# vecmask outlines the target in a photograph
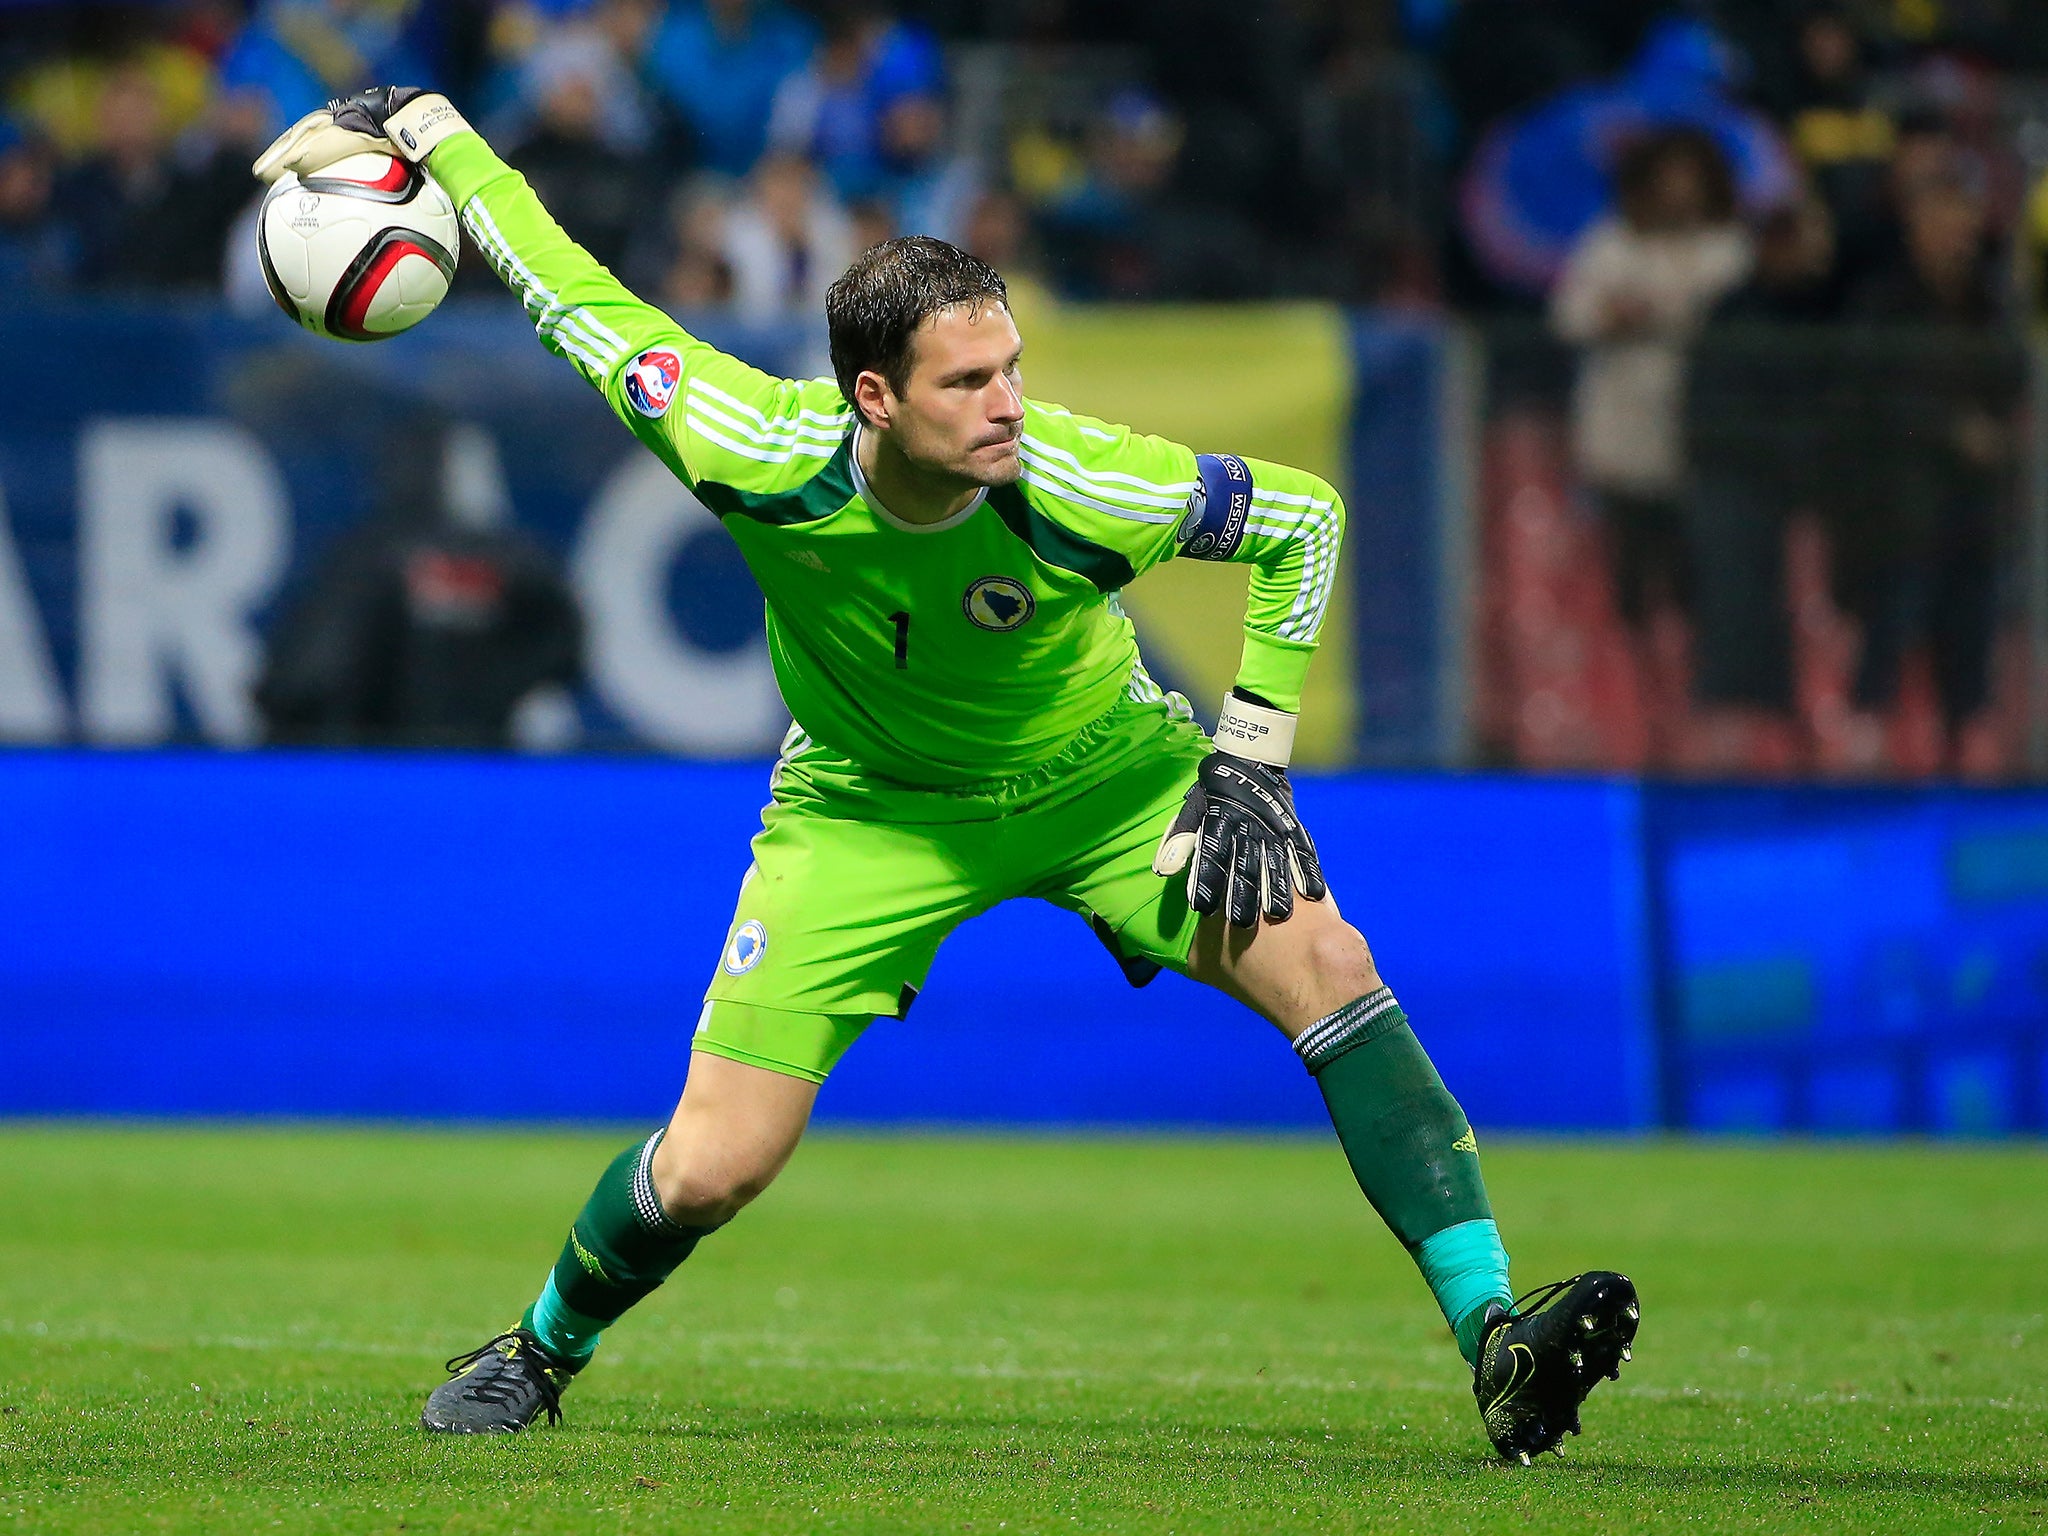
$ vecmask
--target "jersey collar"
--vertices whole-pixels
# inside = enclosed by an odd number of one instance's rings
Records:
[[[933,533],[957,526],[973,515],[986,502],[987,487],[978,488],[972,499],[957,512],[938,522],[917,523],[904,520],[889,511],[871,488],[861,467],[860,442],[865,429],[864,424],[856,424],[850,458],[852,476],[857,493],[878,518],[889,526],[907,532],[919,534]]]

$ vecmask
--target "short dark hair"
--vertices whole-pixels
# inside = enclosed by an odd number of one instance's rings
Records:
[[[1701,181],[1704,202],[1703,213],[1709,222],[1725,223],[1734,217],[1738,204],[1738,193],[1730,163],[1718,140],[1707,130],[1687,125],[1653,129],[1625,141],[1615,163],[1614,178],[1617,200],[1625,214],[1634,210],[1650,194],[1667,163],[1690,161]]]
[[[942,240],[924,235],[889,239],[868,249],[829,287],[825,301],[831,359],[836,380],[849,405],[854,405],[854,383],[862,372],[872,370],[882,375],[899,394],[906,386],[914,335],[928,317],[955,306],[1008,305],[1005,281],[988,263]]]

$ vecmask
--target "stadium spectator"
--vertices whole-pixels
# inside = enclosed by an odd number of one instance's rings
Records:
[[[520,56],[509,101],[492,116],[493,135],[515,144],[548,131],[556,97],[566,88],[588,90],[590,105],[571,114],[589,121],[575,137],[595,140],[615,156],[644,156],[655,152],[659,131],[656,108],[637,73],[636,62],[644,52],[657,14],[647,0],[601,0],[556,25],[539,28]]]
[[[962,242],[963,248],[1006,274],[1006,280],[1013,290],[1017,285],[1017,278],[1009,275],[1032,266],[1025,256],[1029,220],[1019,200],[1009,192],[987,189],[979,195],[970,211]]]
[[[1754,241],[1754,265],[1748,281],[1729,295],[1716,312],[1716,320],[1771,324],[1817,323],[1839,318],[1845,297],[1835,226],[1827,204],[1809,190],[1795,202],[1773,210],[1759,222]]]
[[[688,310],[737,305],[753,320],[806,311],[840,259],[886,233],[929,232],[991,253],[1027,303],[1019,246],[1064,296],[1147,301],[1312,294],[1345,302],[1516,311],[1600,242],[1581,233],[1608,206],[1614,145],[1654,124],[1712,131],[1755,228],[1755,271],[1717,303],[1689,373],[1671,364],[1698,323],[1611,325],[1582,341],[1577,446],[1613,541],[1617,603],[1635,627],[1689,595],[1695,694],[1709,707],[1781,708],[1794,670],[1782,602],[1787,519],[1817,512],[1834,536],[1841,599],[1869,633],[1856,694],[1874,710],[1895,693],[1901,657],[1932,645],[1953,726],[1981,692],[1984,646],[1959,616],[1986,576],[2014,466],[2010,376],[1964,361],[2011,344],[2004,319],[1980,324],[1971,305],[2001,290],[1989,233],[1975,236],[1985,270],[1968,286],[1941,279],[1928,234],[1961,185],[1983,225],[2026,229],[2027,281],[2048,310],[2048,179],[2027,213],[2016,148],[1989,106],[2022,50],[2048,35],[2048,7],[2003,0],[1715,0],[1704,6],[1605,0],[1310,0],[1279,13],[1220,0],[1058,0],[1013,14],[896,0],[193,0],[190,4],[86,9],[79,24],[6,27],[5,100],[21,131],[0,130],[0,280],[14,289],[228,286],[231,302],[268,310],[251,240],[250,154],[284,119],[366,79],[490,78],[491,129],[573,232],[657,302]],[[1541,246],[1525,269],[1448,238],[1452,177],[1491,196],[1492,224]],[[1566,373],[1554,348],[1517,374],[1504,338],[1492,378],[1555,399]],[[941,41],[998,43],[976,56],[973,98],[953,94]],[[1631,387],[1629,369],[1696,383],[1681,431],[1659,390]],[[1625,209],[1609,233],[1658,250],[1686,244],[1634,229]],[[1973,339],[1960,346],[1893,334],[1931,326]],[[497,289],[471,259],[456,293]],[[1009,135],[1003,165],[969,154]],[[1827,649],[1846,686],[1847,640]],[[1801,697],[1817,697],[1807,646]],[[1699,248],[1740,237],[1722,225]]]
[[[581,674],[582,622],[573,597],[548,555],[506,523],[509,509],[487,466],[496,460],[474,430],[459,428],[408,433],[391,439],[381,464],[381,505],[371,518],[337,542],[277,624],[256,696],[269,740],[276,743],[496,748],[563,744],[565,692]]]
[[[1919,331],[1897,350],[1882,391],[1874,391],[1870,495],[1837,536],[1838,588],[1865,632],[1853,700],[1864,710],[1884,709],[1896,698],[1904,653],[1918,640],[1927,645],[1951,754],[1959,748],[1962,730],[1988,700],[1996,607],[2000,512],[2018,455],[2015,415],[2022,375],[2001,266],[1990,235],[1983,193],[1963,163],[1911,183],[1904,206],[1904,249],[1898,260],[1866,281],[1853,303],[1858,320]]]
[[[2048,172],[2044,172],[2034,184],[2027,203],[2023,225],[2026,278],[2031,305],[2036,315],[2048,315]]]
[[[260,0],[219,61],[220,86],[229,92],[248,91],[263,105],[265,139],[331,97],[383,80],[431,86],[440,80],[423,45],[423,34],[434,18],[434,8],[406,0]]]
[[[1684,512],[1683,392],[1686,345],[1715,304],[1745,278],[1751,259],[1748,239],[1734,218],[1734,192],[1728,168],[1711,137],[1697,130],[1677,129],[1646,134],[1622,152],[1616,174],[1618,212],[1592,227],[1573,251],[1553,298],[1552,319],[1559,336],[1581,349],[1573,404],[1573,439],[1578,466],[1607,526],[1617,608],[1637,638],[1646,695],[1654,700],[1653,720],[1668,716],[1676,704],[1669,678],[1647,650],[1649,621],[1659,604],[1690,605],[1695,564]]]
[[[762,159],[749,180],[749,195],[730,210],[725,219],[724,254],[732,275],[734,308],[744,317],[759,322],[815,313],[830,283],[843,271],[854,255],[854,227],[808,161],[799,156],[773,152]]]
[[[665,243],[657,256],[653,288],[663,306],[678,313],[731,303],[734,292],[733,272],[725,253],[725,231],[730,193],[721,179],[707,173],[686,184],[671,200]]]
[[[1898,123],[1875,98],[1864,42],[1847,7],[1836,0],[1811,6],[1797,24],[1790,86],[1778,107],[1788,126],[1790,141],[1832,217],[1840,260],[1853,272],[1862,273],[1884,257],[1889,229],[1888,175],[1898,140]]]
[[[831,14],[820,46],[807,67],[784,82],[777,95],[770,130],[771,146],[810,158],[828,178],[839,197],[855,209],[872,204],[880,214],[879,238],[898,233],[924,233],[955,240],[961,235],[979,179],[967,157],[948,154],[944,68],[937,40],[927,29],[869,6],[854,3]]]
[[[1797,202],[1769,213],[1757,231],[1752,275],[1720,304],[1688,356],[1686,458],[1691,483],[1686,520],[1694,557],[1693,687],[1705,748],[1694,765],[1716,770],[1751,769],[1767,758],[1794,762],[1805,746],[1789,728],[1796,697],[1786,538],[1794,517],[1816,514],[1830,520],[1845,503],[1861,462],[1857,372],[1828,324],[1840,316],[1843,297],[1828,206],[1809,190]]]
[[[1442,156],[1448,135],[1445,109],[1427,74],[1388,49],[1383,33],[1392,20],[1368,10],[1349,11],[1300,102],[1302,161],[1309,202],[1302,216],[1329,238],[1325,266],[1308,268],[1308,287],[1350,300],[1426,308],[1440,300],[1435,229],[1442,207]],[[1304,249],[1296,257],[1313,261],[1316,253]]]
[[[1905,211],[1919,189],[1963,175],[1986,185],[1990,179],[1980,155],[1965,145],[1948,117],[1933,108],[1921,107],[1900,114],[1896,143],[1887,174],[1886,238],[1875,266],[1897,270],[1906,262]]]
[[[1798,169],[1775,124],[1737,98],[1738,62],[1716,33],[1697,20],[1669,14],[1653,24],[1626,72],[1560,94],[1517,118],[1500,121],[1472,153],[1460,186],[1462,221],[1478,271],[1507,292],[1549,293],[1574,245],[1611,210],[1617,148],[1645,134],[1685,128],[1711,137],[1726,165],[1740,208],[1758,216],[1795,195]]]
[[[262,188],[250,184],[249,165],[265,144],[266,119],[260,99],[245,91],[215,96],[201,121],[179,138],[172,150],[172,180],[165,199],[171,216],[162,223],[163,255],[157,280],[180,287],[218,287],[233,256],[238,221],[260,205]]]
[[[962,239],[983,179],[974,158],[950,143],[951,124],[936,42],[920,30],[900,29],[886,38],[874,71],[880,156],[886,199],[893,212],[893,233],[929,234],[957,244]]]
[[[655,33],[645,62],[650,77],[694,131],[702,165],[731,177],[745,176],[763,152],[774,99],[783,82],[807,64],[817,33],[812,22],[780,0],[677,0]]]
[[[534,113],[529,129],[509,147],[507,161],[525,175],[568,233],[608,267],[621,269],[645,211],[649,188],[645,160],[633,152],[635,135],[644,147],[651,129],[646,121],[620,109],[618,92],[631,86],[631,78],[607,41],[591,30],[566,31],[531,62],[527,83]]]
[[[0,117],[0,290],[10,293],[61,288],[70,281],[74,265],[73,250],[64,230],[49,218],[53,180],[53,159],[47,144]]]
[[[1111,98],[1089,127],[1085,159],[1046,195],[1038,211],[1037,228],[1051,259],[1050,275],[1060,292],[1070,298],[1136,300],[1181,296],[1185,291],[1178,281],[1216,245],[1176,217],[1171,191],[1186,132],[1182,121],[1151,93],[1128,87]],[[1233,216],[1224,207],[1209,208],[1212,230],[1235,235]],[[1219,270],[1212,274],[1227,285],[1236,273]],[[1193,244],[1176,247],[1176,237],[1186,234]],[[1232,256],[1242,258],[1241,241]]]
[[[1151,97],[1132,92],[1111,103],[1099,122],[1091,124],[1085,154],[1076,156],[1061,138],[1034,127],[1009,146],[1013,169],[1032,200],[1035,227],[1051,257],[1050,274],[1063,297],[1083,299],[1130,291],[1149,275],[1139,230],[1141,199],[1164,185],[1183,138],[1179,122]]]
[[[110,73],[99,91],[94,151],[61,175],[52,196],[58,218],[70,229],[77,251],[77,276],[87,284],[134,282],[152,256],[151,239],[139,228],[162,208],[170,175],[164,158],[169,144],[159,87],[147,69],[132,64]]]
[[[891,203],[891,234],[927,234],[958,244],[963,242],[983,185],[983,172],[973,156],[946,148],[947,118],[944,106],[935,98],[905,98],[884,119],[885,145],[896,172]]]
[[[1029,215],[1021,199],[1008,190],[983,188],[976,196],[967,214],[960,245],[1004,274],[1012,310],[1025,319],[1055,302],[1042,274],[1042,258],[1032,241]]]
[[[172,143],[158,76],[145,64],[135,61],[110,71],[100,89],[96,117],[96,149],[59,176],[52,194],[53,211],[74,251],[76,279],[86,285],[110,287],[213,287],[219,280],[224,231],[253,194],[247,171],[254,120],[227,101],[213,119]]]
[[[828,179],[839,197],[851,202],[878,195],[884,178],[872,75],[875,52],[891,22],[882,12],[863,5],[847,4],[829,13],[819,42],[806,65],[782,81],[773,101],[767,141],[776,150],[810,159]]]
[[[892,237],[898,231],[891,207],[879,199],[870,198],[857,201],[849,205],[846,210],[851,229],[851,247],[856,252],[864,251]]]

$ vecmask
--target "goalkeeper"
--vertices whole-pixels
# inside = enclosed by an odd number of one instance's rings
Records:
[[[768,1186],[798,1145],[820,1083],[873,1019],[908,1010],[944,936],[1008,897],[1037,896],[1081,914],[1138,985],[1166,966],[1223,990],[1277,1025],[1317,1081],[1359,1187],[1417,1263],[1470,1365],[1486,1432],[1502,1456],[1525,1461],[1578,1429],[1583,1398],[1628,1355],[1638,1310],[1627,1278],[1599,1270],[1560,1283],[1518,1309],[1471,1132],[1357,933],[1331,898],[1285,776],[1303,682],[1338,565],[1344,506],[1315,475],[1227,452],[1203,453],[1025,397],[1004,280],[984,263],[934,238],[898,238],[866,250],[828,292],[832,379],[775,379],[713,349],[631,294],[557,227],[531,191],[441,96],[387,86],[332,103],[288,130],[256,166],[269,179],[373,148],[427,164],[541,336],[732,533],[764,595],[772,665],[793,717],[671,1120],[604,1170],[545,1283],[516,1326],[454,1362],[422,1413],[433,1431],[507,1431],[559,1414],[559,1397],[611,1326]],[[1211,740],[1147,674],[1117,592],[1160,560],[1235,560],[1251,565],[1242,665]]]

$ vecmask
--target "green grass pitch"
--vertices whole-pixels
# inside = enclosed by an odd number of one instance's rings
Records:
[[[1486,1142],[1489,1175],[1522,1285],[1601,1263],[1633,1274],[1646,1304],[1635,1364],[1588,1403],[1587,1434],[1528,1471],[1490,1463],[1461,1365],[1409,1262],[1363,1206],[1334,1147],[1311,1140],[817,1136],[778,1186],[613,1335],[568,1398],[565,1426],[499,1441],[436,1440],[413,1425],[441,1361],[509,1321],[536,1286],[590,1180],[624,1134],[0,1126],[0,1532],[1203,1532],[2048,1531],[2048,1158],[2041,1150]]]

